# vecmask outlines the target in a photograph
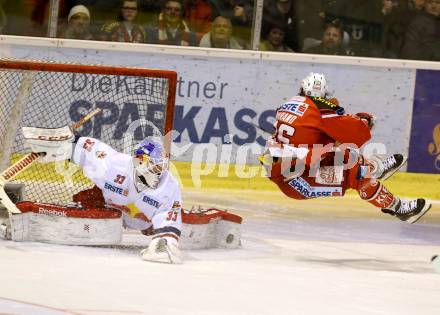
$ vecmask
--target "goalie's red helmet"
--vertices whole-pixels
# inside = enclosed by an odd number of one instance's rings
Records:
[[[315,73],[310,73],[307,77],[302,80],[301,85],[301,89],[304,95],[308,96],[319,97],[325,97],[327,94],[327,88],[328,90],[326,79],[324,75],[325,74]]]
[[[164,171],[168,169],[168,158],[166,157],[164,148],[161,142],[155,139],[149,138],[145,138],[134,151],[134,159],[135,173],[134,180],[136,187],[139,191],[146,189],[154,189],[158,186],[160,179],[164,172]]]

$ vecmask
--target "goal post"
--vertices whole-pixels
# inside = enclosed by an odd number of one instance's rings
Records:
[[[177,75],[175,71],[135,68],[48,62],[44,61],[0,60],[0,164],[2,170],[21,158],[29,149],[25,147],[21,127],[26,126],[55,128],[73,124],[90,111],[100,107],[102,111],[78,129],[77,134],[96,138],[110,145],[120,152],[131,153],[135,145],[147,136],[165,136],[173,130],[173,117],[176,93]],[[67,161],[43,164],[37,161],[10,182],[15,187],[24,187],[24,192],[20,191],[20,196],[28,200],[60,203],[69,202],[74,194],[93,185],[82,173],[79,167]],[[171,141],[169,136],[165,141],[165,147],[169,153]]]

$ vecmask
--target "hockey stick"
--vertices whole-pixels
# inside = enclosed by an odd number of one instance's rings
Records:
[[[18,213],[22,213],[9,198],[6,193],[4,189],[6,183],[10,181],[18,175],[27,169],[36,161],[41,157],[45,156],[45,153],[35,153],[33,152],[26,155],[18,161],[9,167],[0,174],[0,202],[8,209],[9,214]],[[97,108],[90,112],[79,120],[79,121],[71,125],[71,129],[75,130],[91,119],[92,117],[101,112],[101,108]]]

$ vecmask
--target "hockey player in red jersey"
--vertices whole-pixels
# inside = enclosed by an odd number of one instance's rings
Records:
[[[395,173],[408,159],[400,154],[394,154],[386,158],[375,156],[367,158],[360,154],[358,149],[371,138],[371,129],[374,124],[374,117],[368,113],[346,114],[343,108],[338,105],[336,100],[327,100],[327,83],[323,74],[311,73],[302,82],[299,94],[278,108],[276,112],[275,133],[268,139],[264,153],[259,160],[265,168],[271,181],[278,185],[281,191],[288,196],[295,199],[307,199],[328,196],[342,196],[348,188],[357,190],[361,198],[401,220],[414,223],[430,209],[431,205],[424,199],[404,200],[392,194],[379,180],[385,180]]]

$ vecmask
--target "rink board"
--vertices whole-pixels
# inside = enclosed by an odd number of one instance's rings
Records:
[[[416,70],[416,66],[427,67],[431,64],[360,58],[317,57],[310,55],[305,55],[259,52],[204,49],[83,41],[3,36],[0,48],[0,57],[7,57],[101,64],[132,66],[174,70],[179,73],[175,113],[174,128],[179,134],[174,140],[173,154],[178,161],[188,161],[200,159],[209,163],[224,163],[228,161],[242,163],[256,163],[256,157],[261,151],[267,135],[257,128],[270,129],[275,109],[298,91],[301,79],[311,71],[323,72],[327,75],[331,92],[349,112],[368,111],[378,117],[373,142],[378,144],[366,147],[367,153],[408,152]],[[82,92],[93,87],[85,85]],[[94,136],[92,128],[88,136]],[[68,107],[73,104],[59,104]],[[117,116],[116,121],[123,118]]]

